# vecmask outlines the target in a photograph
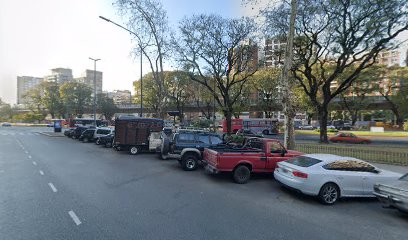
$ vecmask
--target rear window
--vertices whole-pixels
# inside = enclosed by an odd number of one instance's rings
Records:
[[[105,134],[106,135],[110,133],[111,131],[110,130],[102,129],[98,129],[97,132],[97,134]]]
[[[404,174],[406,175],[402,176],[399,180],[403,181],[407,181],[408,183],[408,174]]]
[[[287,162],[297,166],[304,167],[309,167],[321,162],[321,160],[304,156],[298,156],[300,157],[296,157],[285,161]]]

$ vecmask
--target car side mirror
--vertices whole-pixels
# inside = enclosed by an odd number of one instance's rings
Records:
[[[282,149],[281,154],[282,157],[286,155],[285,154],[287,153],[287,150],[286,149]]]

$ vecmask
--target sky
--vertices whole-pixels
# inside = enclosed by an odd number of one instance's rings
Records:
[[[100,14],[124,26],[124,21],[117,13],[112,0],[0,0],[0,97],[3,101],[14,104],[16,100],[17,76],[26,76],[43,77],[51,73],[50,69],[59,67],[72,69],[74,77],[78,77],[87,69],[93,69],[93,63],[89,57],[102,59],[97,64],[97,70],[103,72],[103,90],[110,91],[117,89],[123,90],[125,89],[132,90],[132,82],[140,77],[140,65],[139,58],[135,59],[129,54],[132,48],[131,36],[125,31],[99,18]],[[235,17],[240,15],[240,8],[241,0],[163,0],[163,4],[168,14],[170,24],[174,26],[185,16],[201,13],[217,13],[226,17]],[[147,73],[149,69],[146,63],[143,67],[143,72]]]

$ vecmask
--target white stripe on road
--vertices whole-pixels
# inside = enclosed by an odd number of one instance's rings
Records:
[[[75,223],[76,225],[80,225],[81,223],[81,222],[77,216],[74,212],[75,211],[70,210],[72,211],[69,211],[68,213]]]
[[[36,166],[38,164],[34,161],[31,163]]]
[[[28,151],[25,151],[26,154],[28,154]]]
[[[30,159],[33,157],[30,155],[27,157]]]
[[[44,172],[41,170],[39,171],[40,175],[44,175]]]
[[[57,192],[58,191],[55,186],[51,183],[48,183],[48,185],[49,185],[53,192]]]

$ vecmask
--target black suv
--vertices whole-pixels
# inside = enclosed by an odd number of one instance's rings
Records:
[[[89,128],[82,132],[82,133],[78,139],[79,140],[85,142],[93,142],[94,140],[94,136],[96,129],[94,128]]]
[[[162,159],[166,159],[170,157],[177,158],[184,170],[188,171],[192,171],[197,169],[199,163],[202,159],[202,154],[205,148],[213,148],[219,146],[223,146],[223,142],[221,138],[218,134],[214,133],[198,131],[185,131],[181,130],[178,132],[174,133],[172,139],[167,138],[163,138],[162,141],[160,154]]]
[[[78,139],[85,130],[89,128],[85,126],[78,126],[72,131],[71,135],[72,139]]]

